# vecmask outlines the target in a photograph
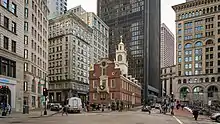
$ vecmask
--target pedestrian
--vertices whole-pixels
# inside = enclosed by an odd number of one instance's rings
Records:
[[[65,112],[66,116],[68,116],[68,106],[66,105],[64,105],[62,109],[62,117]]]
[[[199,113],[199,111],[196,107],[193,111],[193,116],[194,114],[195,121],[197,121]]]
[[[11,113],[11,107],[9,103],[7,106],[7,109],[10,116]]]
[[[183,110],[185,106],[184,105],[183,103],[181,106],[182,110]]]
[[[104,106],[105,105],[101,104],[101,109],[103,113],[104,111]]]
[[[171,101],[171,115],[174,115],[174,106],[175,106],[173,101],[172,103]]]

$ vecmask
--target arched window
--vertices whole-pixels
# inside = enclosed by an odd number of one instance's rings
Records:
[[[188,43],[184,46],[185,49],[193,47],[192,46],[192,44]]]
[[[207,40],[206,43],[206,45],[213,44],[213,41],[211,40]]]
[[[187,87],[182,87],[180,90],[180,98],[186,98],[188,93],[189,93],[189,88]]]
[[[202,87],[198,86],[194,88],[193,91],[193,98],[196,100],[202,99],[203,93],[204,93],[204,89]]]
[[[213,76],[211,79],[211,82],[215,82],[215,78]]]
[[[186,78],[185,80],[184,78],[183,83],[187,83]]]
[[[122,61],[122,55],[118,55],[118,61]]]
[[[206,77],[205,82],[209,82],[209,78],[207,78]]]
[[[200,83],[203,83],[203,78],[200,78]]]
[[[199,41],[195,43],[195,46],[198,47],[203,45],[201,41]]]
[[[181,80],[179,78],[178,83],[179,84],[181,84]]]

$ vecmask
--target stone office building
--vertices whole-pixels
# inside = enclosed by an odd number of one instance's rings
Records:
[[[189,103],[202,104],[208,104],[209,100],[215,101],[219,101],[220,93],[220,56],[220,16],[219,12],[220,8],[220,0],[196,0],[194,1],[190,1],[177,5],[173,6],[173,8],[176,13],[176,43],[176,65],[177,63],[176,72],[177,77],[176,79],[178,87],[176,95],[179,100]]]
[[[24,66],[24,58],[23,60],[24,52],[24,45],[23,41],[24,37],[23,26],[23,19],[24,13],[23,11],[24,7],[24,3],[19,1],[20,0],[6,0],[4,1],[0,1],[0,55],[0,86],[5,85],[9,87],[9,91],[7,95],[7,102],[11,105],[12,111],[22,111],[23,103],[23,94]],[[0,92],[0,104],[2,101],[2,95]]]
[[[88,72],[90,64],[89,57],[89,52],[92,33],[92,29],[83,21],[77,16],[71,12],[55,18],[50,20],[49,21],[49,102],[62,102],[68,98],[74,96],[79,96],[83,102],[86,101],[86,96],[88,92],[88,82],[89,72]]]

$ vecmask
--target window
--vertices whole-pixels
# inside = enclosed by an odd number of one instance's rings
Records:
[[[24,52],[24,58],[27,59],[28,59],[28,50],[25,49]]]
[[[106,68],[102,68],[102,75],[106,75]]]
[[[93,82],[93,88],[97,88],[97,81],[95,79]]]
[[[100,85],[106,87],[106,80],[102,80]]]
[[[25,18],[28,18],[28,8],[25,8],[24,13]]]
[[[28,83],[26,82],[24,82],[23,89],[23,91],[28,91]]]
[[[16,41],[13,41],[12,39],[12,43],[11,48],[12,52],[15,52],[16,54]]]
[[[3,0],[3,5],[5,8],[9,8],[9,0]]]
[[[111,88],[115,88],[116,86],[115,80],[113,78],[111,81]]]
[[[15,3],[12,2],[11,11],[13,14],[16,14],[17,7]]]
[[[97,93],[93,93],[93,100],[96,100],[97,98]]]
[[[9,29],[9,17],[8,19],[5,15],[4,18],[4,27],[8,29]]]
[[[182,58],[180,56],[178,59],[179,64],[181,61],[182,63]]]
[[[25,1],[26,6],[29,2],[29,0],[25,0]]]
[[[11,31],[15,33],[16,33],[16,23],[12,21],[12,25],[11,29],[12,27]]]
[[[111,93],[111,99],[114,100],[115,98],[115,94],[113,93]]]
[[[37,106],[36,105],[35,100],[36,102],[36,100],[35,96],[32,96],[32,102],[31,100],[32,106],[33,107]]]
[[[122,55],[118,55],[118,61],[122,61]]]
[[[4,37],[4,43],[3,47],[8,50],[9,42],[9,38],[5,36]]]
[[[35,79],[32,80],[31,91],[35,93],[36,91],[36,84]]]
[[[1,67],[0,74],[1,75],[3,75],[11,77],[16,78],[16,62],[12,61],[8,59],[2,58],[0,56],[0,67],[1,65],[0,69]]]
[[[28,63],[24,63],[24,71],[27,72],[28,70]]]
[[[28,22],[24,22],[24,31],[28,31]]]
[[[27,45],[28,45],[28,36],[25,35],[24,38],[24,44]]]

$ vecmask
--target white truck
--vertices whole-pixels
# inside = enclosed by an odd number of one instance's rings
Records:
[[[71,97],[70,99],[69,97],[68,103],[69,109],[68,107],[68,112],[73,113],[81,113],[82,109],[82,102],[80,98],[76,97]]]

